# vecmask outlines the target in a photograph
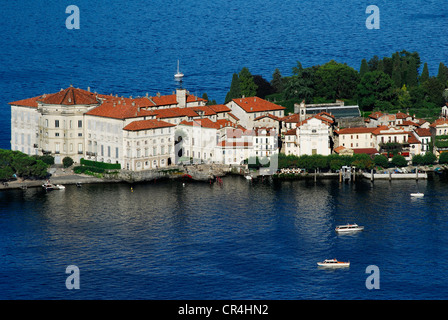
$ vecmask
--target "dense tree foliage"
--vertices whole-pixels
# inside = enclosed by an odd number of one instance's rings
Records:
[[[375,56],[369,59],[362,59],[360,65],[359,72],[346,64],[332,60],[324,64],[304,67],[300,61],[296,61],[290,76],[282,76],[278,68],[273,72],[272,79],[269,83],[260,76],[252,76],[248,68],[243,68],[240,72],[233,75],[229,91],[225,99],[225,103],[235,98],[257,95],[287,107],[286,112],[293,112],[293,105],[304,100],[308,103],[318,103],[333,102],[337,99],[345,100],[346,104],[358,104],[363,112],[376,111],[392,112],[408,110],[418,117],[429,118],[433,119],[439,117],[441,105],[448,100],[448,92],[444,92],[448,85],[448,67],[440,63],[437,75],[429,75],[428,63],[423,63],[418,53],[404,50],[382,58]]]
[[[7,180],[12,179],[14,174],[18,177],[27,178],[45,178],[47,175],[47,171],[48,165],[37,157],[32,157],[25,154],[19,151],[15,151],[0,149],[0,180]]]

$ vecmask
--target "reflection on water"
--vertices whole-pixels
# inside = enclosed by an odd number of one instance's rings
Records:
[[[0,298],[115,299],[309,299],[443,298],[443,291],[423,290],[413,292],[411,284],[425,288],[432,284],[446,289],[446,285],[437,280],[443,275],[442,260],[448,258],[447,218],[445,180],[418,181],[418,187],[426,196],[421,199],[413,199],[408,195],[417,188],[415,181],[362,181],[340,184],[334,180],[312,181],[248,181],[239,177],[225,177],[223,186],[198,183],[181,183],[169,181],[134,185],[114,184],[84,185],[81,189],[68,185],[65,191],[45,192],[39,189],[13,190],[0,193],[0,225],[1,231]],[[364,287],[365,269],[370,264],[379,265],[383,276],[381,291],[371,292]],[[74,264],[81,270],[81,291],[69,292],[65,287],[65,267]],[[349,270],[322,271],[317,268],[315,263],[328,258],[352,261]],[[339,236],[334,230],[336,225],[355,222],[366,227],[363,232]]]

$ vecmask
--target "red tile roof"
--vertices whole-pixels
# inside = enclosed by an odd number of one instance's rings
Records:
[[[217,113],[225,112],[229,112],[232,110],[225,105],[223,104],[218,104],[216,105],[209,105],[208,107],[212,109],[213,111]]]
[[[69,87],[64,90],[53,94],[46,94],[42,95],[39,101],[46,104],[69,105],[85,105],[100,104],[96,97],[96,94],[90,92],[82,89],[71,87]]]
[[[396,115],[396,118],[399,119],[406,119],[409,115],[406,114],[402,112],[398,112]]]
[[[430,129],[424,128],[419,128],[414,130],[417,135],[421,137],[425,137],[432,136],[431,131],[430,133]]]
[[[20,100],[12,102],[10,102],[7,104],[19,106],[24,106],[37,108],[38,106],[37,101],[43,96],[36,96],[36,97]]]
[[[175,125],[164,121],[152,119],[153,120],[140,120],[134,121],[130,123],[123,128],[123,130],[132,131],[136,131],[161,128],[170,127],[176,126]]]
[[[133,104],[134,100],[129,98],[109,98],[100,105],[87,112],[86,115],[90,115],[110,118],[121,119],[132,118],[146,116],[156,116],[152,110],[147,110],[138,106],[137,104]]]
[[[432,127],[436,127],[436,126],[448,124],[448,119],[444,118],[438,118],[440,119],[436,119],[430,126]]]
[[[249,97],[245,98],[241,98],[233,99],[232,101],[242,108],[244,111],[248,113],[264,111],[269,111],[282,110],[286,109],[286,108],[268,101],[258,97]]]
[[[175,105],[177,104],[177,99],[176,94],[171,94],[173,95],[168,95],[151,97],[151,100],[157,105],[155,106]],[[197,101],[202,101],[206,102],[206,100],[195,96],[187,94],[187,103],[189,103]]]
[[[180,123],[181,125],[194,126],[198,126],[206,128],[219,129],[227,127],[233,127],[233,128],[237,125],[231,121],[224,119],[217,120],[216,122],[211,121],[209,118],[203,118],[201,119],[196,119],[192,121],[185,121],[185,120]]]
[[[371,113],[368,117],[372,118],[377,120],[377,119],[383,115],[383,113],[379,111]]]
[[[411,144],[421,144],[421,143],[416,137],[414,133],[412,133],[408,135],[408,143]]]
[[[354,153],[357,154],[373,154],[378,153],[378,150],[374,148],[353,148]]]
[[[267,115],[263,115],[258,117],[253,120],[255,121],[260,120],[266,117],[270,118],[276,121],[281,121],[281,118],[278,117],[270,114],[265,114]]]

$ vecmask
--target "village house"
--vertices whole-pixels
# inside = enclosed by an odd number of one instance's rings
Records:
[[[285,107],[275,104],[265,100],[258,97],[245,97],[241,98],[234,99],[225,105],[230,108],[232,114],[239,119],[239,124],[248,129],[254,128],[255,124],[258,120],[262,120],[261,116],[264,116],[269,114],[275,117],[280,118],[284,116]]]
[[[124,139],[123,139],[125,151],[124,156],[124,167],[128,170],[137,171],[157,168],[169,166],[173,163],[174,155],[173,140],[174,142],[174,129],[175,125],[164,121],[152,119],[153,120],[139,120],[131,122],[123,128],[124,134]],[[109,146],[107,152],[107,156],[110,157],[111,150]],[[102,154],[105,150],[101,150]]]
[[[434,149],[433,151],[436,156],[440,156],[440,154],[444,152],[448,152],[448,118],[440,118],[436,120],[430,125],[430,131],[434,140]]]

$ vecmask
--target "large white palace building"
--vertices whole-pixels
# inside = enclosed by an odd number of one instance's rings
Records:
[[[61,163],[64,157],[70,157],[79,164],[81,158],[108,163],[120,163],[122,168],[135,171],[169,166],[176,163],[179,158],[186,157],[200,160],[204,162],[238,163],[250,156],[269,156],[277,151],[278,121],[283,116],[285,108],[257,97],[236,99],[225,105],[206,105],[207,101],[190,94],[186,89],[178,89],[171,95],[162,95],[139,97],[123,97],[99,94],[71,86],[56,93],[42,95],[9,103],[11,107],[11,150],[18,150],[30,155],[41,155],[48,154],[55,157],[55,163]],[[245,137],[245,141],[235,140],[235,136]],[[258,141],[264,141],[268,145],[260,146]],[[276,123],[277,128],[266,127]]]

